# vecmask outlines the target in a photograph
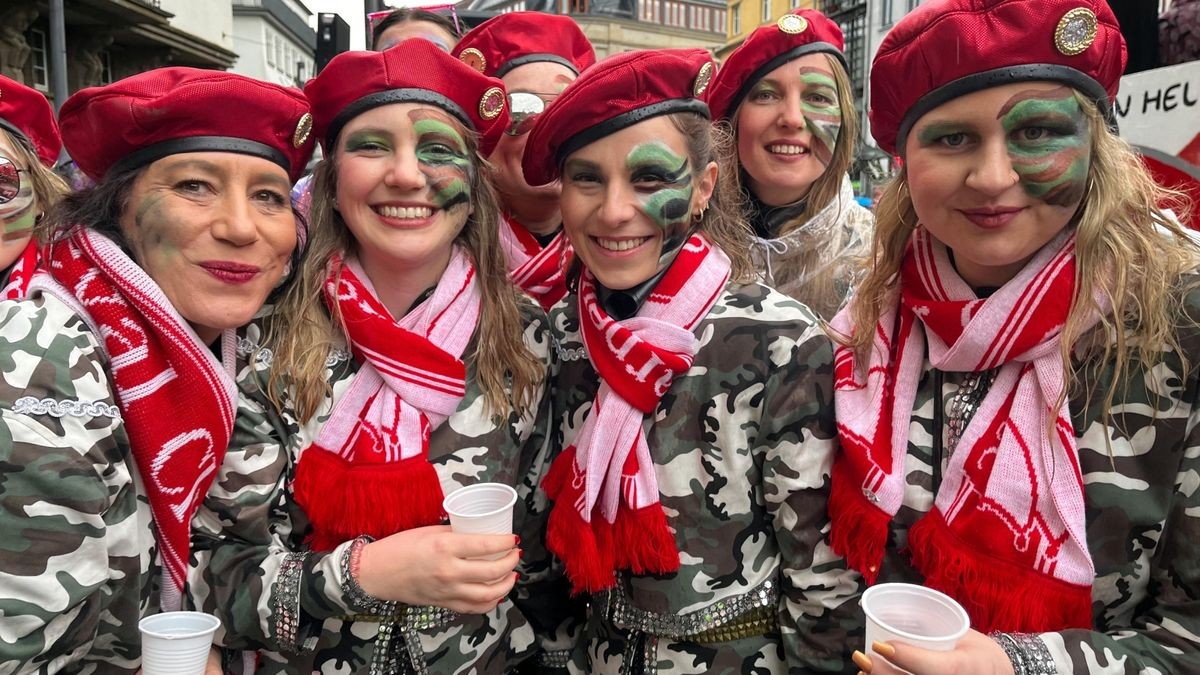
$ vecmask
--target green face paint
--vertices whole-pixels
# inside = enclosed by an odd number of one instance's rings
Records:
[[[966,131],[959,125],[948,123],[935,123],[918,130],[917,137],[918,142],[921,146],[926,147],[937,145],[945,145],[943,142],[944,137],[961,135],[965,137]]]
[[[811,150],[822,164],[827,165],[831,162],[842,125],[842,114],[838,96],[838,85],[829,73],[815,68],[801,68],[800,73],[802,110],[806,124],[815,141]]]
[[[2,225],[2,235],[4,240],[22,239],[28,236],[36,221],[33,188],[28,179],[23,179],[17,195],[9,201],[0,205],[0,225]]]
[[[428,111],[417,110],[408,112],[417,138],[416,155],[433,193],[433,202],[438,207],[447,210],[469,205],[471,200],[471,183],[474,176],[475,167],[468,153],[465,139],[454,127]]]
[[[384,134],[372,131],[360,131],[348,135],[345,141],[344,152],[353,152],[371,148],[378,148],[387,149],[391,147],[391,142],[389,137]]]
[[[1081,109],[1070,88],[1062,87],[1051,91],[1023,91],[1008,100],[998,115],[1007,137],[1007,146],[1013,165],[1027,194],[1052,205],[1071,206],[1082,200],[1086,187],[1091,148],[1090,131]]]
[[[693,181],[688,158],[677,156],[666,144],[659,142],[648,142],[634,147],[627,157],[626,165],[644,211],[658,226],[663,232],[663,241],[659,264],[664,264],[672,260],[690,234],[690,211],[693,192]]]

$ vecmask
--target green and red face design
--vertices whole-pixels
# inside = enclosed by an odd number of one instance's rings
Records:
[[[411,120],[416,138],[416,157],[432,193],[432,201],[438,207],[447,211],[469,206],[471,202],[471,186],[476,170],[463,135],[440,114],[427,110],[413,110],[408,113]]]
[[[0,225],[3,229],[2,233],[3,241],[21,241],[29,237],[36,221],[35,201],[32,182],[27,171],[18,168],[17,161],[0,155],[0,189],[4,190],[5,201],[0,204]]]
[[[637,144],[626,157],[626,166],[644,212],[660,229],[663,234],[660,265],[666,265],[672,260],[690,235],[690,210],[694,186],[689,159],[676,155],[666,144],[659,142]]]
[[[837,83],[828,72],[815,68],[805,67],[800,69],[801,91],[801,107],[807,127],[813,136],[814,141],[811,150],[822,164],[828,165],[832,159],[842,125],[842,113],[839,101]]]
[[[1085,194],[1091,151],[1091,138],[1089,126],[1078,101],[1070,88],[1064,86],[1051,90],[1028,90],[1016,94],[1005,103],[997,117],[1006,132],[1008,151],[1023,188],[1028,195],[1055,206],[1070,206],[1080,202]]]

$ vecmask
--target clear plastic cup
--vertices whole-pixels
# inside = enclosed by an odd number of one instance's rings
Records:
[[[918,585],[899,583],[884,583],[872,586],[863,593],[861,603],[866,619],[866,650],[867,656],[876,657],[872,645],[876,642],[896,641],[935,651],[951,651],[970,628],[970,620],[965,610],[955,600],[940,592]]]
[[[139,627],[142,637],[142,675],[204,675],[214,634],[220,623],[217,618],[206,613],[190,611],[177,611],[150,615],[140,620]]]
[[[511,534],[513,530],[513,511],[517,495],[516,491],[509,485],[498,483],[478,483],[457,489],[443,500],[443,507],[449,518],[452,530],[457,533],[480,534]],[[497,560],[506,554],[502,553],[488,558]]]

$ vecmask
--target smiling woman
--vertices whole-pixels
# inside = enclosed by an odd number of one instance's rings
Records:
[[[1112,100],[1125,64],[1124,40],[1111,10],[1103,0],[933,0],[903,18],[882,43],[872,69],[871,126],[882,148],[902,154],[905,169],[887,189],[877,208],[876,264],[860,285],[850,305],[831,322],[840,339],[835,397],[841,451],[833,471],[830,543],[868,583],[891,581],[926,584],[953,597],[969,612],[973,629],[950,652],[934,652],[898,643],[873,645],[875,656],[853,655],[862,670],[873,673],[1043,673],[1193,672],[1200,661],[1200,624],[1193,599],[1200,595],[1200,400],[1200,274],[1200,248],[1158,204],[1184,204],[1155,185],[1131,150],[1113,131]],[[929,60],[930,52],[962,46],[970,58]]]
[[[66,197],[36,230],[47,256],[22,302],[0,302],[0,348],[9,362],[0,381],[0,465],[22,468],[5,472],[0,499],[0,537],[7,543],[0,555],[0,639],[7,646],[0,657],[0,671],[58,670],[132,673],[140,667],[139,619],[158,610],[179,610],[190,546],[188,525],[216,471],[234,426],[236,329],[249,320],[282,279],[296,244],[297,222],[287,201],[288,187],[310,154],[308,102],[296,91],[227,73],[173,67],[145,73],[106,86],[80,91],[65,102],[61,112],[65,146],[97,186]]]
[[[705,50],[661,50],[620,54],[594,65],[555,99],[535,124],[525,151],[524,172],[532,184],[561,177],[563,226],[577,257],[568,275],[576,293],[552,308],[550,319],[561,358],[555,419],[565,447],[541,483],[553,506],[547,528],[547,545],[561,558],[575,594],[588,594],[591,608],[572,665],[574,673],[716,673],[841,671],[846,664],[840,622],[851,615],[837,578],[847,572],[821,543],[832,455],[831,346],[811,312],[774,290],[753,282],[747,251],[749,233],[731,205],[737,193],[717,165],[729,141],[711,125],[701,96],[715,66]]]
[[[507,125],[506,98],[498,80],[482,75],[421,39],[391,50],[340,54],[306,88],[325,155],[315,174],[308,256],[275,311],[248,327],[247,340],[263,347],[241,382],[243,424],[226,454],[220,477],[195,521],[197,552],[190,575],[195,603],[224,620],[223,647],[262,653],[262,663],[238,666],[259,673],[428,672],[511,672],[539,651],[530,616],[547,623],[561,605],[542,587],[539,573],[550,565],[540,539],[545,510],[531,494],[547,460],[549,336],[545,312],[511,285],[497,235],[499,208],[483,160]],[[519,490],[511,534],[462,534],[443,526],[442,497],[458,487],[481,482],[503,482]]]

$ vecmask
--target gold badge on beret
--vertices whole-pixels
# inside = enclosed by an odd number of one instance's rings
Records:
[[[707,62],[703,64],[698,72],[693,85],[693,97],[697,98],[701,97],[709,85],[715,73],[715,68],[712,62]]]
[[[479,107],[479,113],[482,118],[486,120],[491,120],[499,116],[504,109],[505,103],[505,96],[503,90],[498,87],[490,87],[483,95],[480,100]]]
[[[311,114],[306,112],[302,115],[298,121],[292,136],[292,143],[295,148],[300,148],[308,139],[311,133],[313,125],[313,118]]]
[[[805,18],[794,14],[786,14],[777,21],[777,26],[779,30],[787,34],[799,34],[805,31],[809,24]]]
[[[460,52],[459,59],[464,63],[480,73],[484,73],[486,66],[486,59],[482,52],[475,48],[468,48]]]
[[[1094,43],[1097,33],[1098,22],[1096,15],[1089,9],[1080,7],[1069,11],[1059,20],[1054,37],[1056,49],[1065,56],[1072,56],[1080,54]]]

